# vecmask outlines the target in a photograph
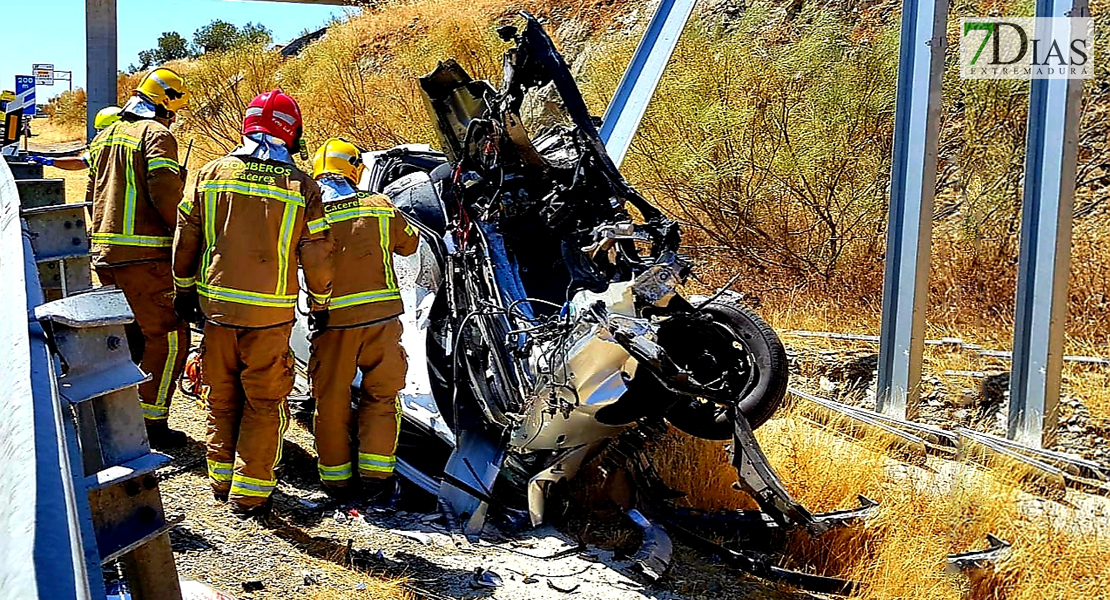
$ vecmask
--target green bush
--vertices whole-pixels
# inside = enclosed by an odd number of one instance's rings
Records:
[[[634,182],[683,221],[705,235],[715,247],[750,262],[804,276],[832,277],[845,259],[875,261],[881,253],[881,236],[888,180],[898,42],[896,28],[883,27],[873,39],[859,38],[835,13],[818,8],[804,10],[792,21],[783,20],[768,4],[752,5],[737,23],[693,22],[686,30],[650,107],[623,169]],[[591,86],[598,87],[627,61],[614,61],[591,72]]]

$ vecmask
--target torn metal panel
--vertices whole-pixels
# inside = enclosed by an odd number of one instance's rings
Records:
[[[667,527],[692,547],[719,557],[727,564],[762,578],[795,586],[812,592],[841,595],[851,595],[861,588],[857,583],[839,578],[816,575],[778,567],[775,557],[766,553],[748,550],[734,550],[703,536],[698,535],[680,525],[667,521]]]
[[[435,400],[427,356],[428,330],[431,325],[430,314],[437,293],[443,284],[438,260],[429,244],[422,239],[416,253],[404,257],[395,255],[394,264],[405,311],[399,318],[403,324],[402,344],[406,349],[409,366],[406,376],[406,384],[399,394],[405,415],[425,427],[451,446],[455,445],[455,435],[450,429]]]
[[[662,527],[651,522],[639,510],[633,509],[626,513],[632,521],[641,529],[642,535],[641,545],[637,552],[632,556],[632,560],[642,573],[655,582],[662,578],[670,568],[672,559],[673,548],[671,540]]]
[[[573,478],[581,467],[585,460],[594,454],[600,444],[596,443],[591,445],[586,445],[564,451],[553,460],[551,465],[533,476],[528,482],[527,490],[528,498],[528,513],[533,526],[537,527],[543,524],[545,511],[546,493],[549,486],[563,480]]]
[[[418,470],[403,459],[398,459],[396,465],[396,471],[399,476],[413,483],[427,493],[434,496],[439,496],[441,483],[436,479]]]
[[[735,429],[733,443],[730,449],[733,464],[739,476],[739,486],[759,504],[762,510],[780,525],[802,527],[814,534],[820,534],[832,528],[840,526],[865,518],[871,514],[877,506],[875,502],[861,495],[859,508],[832,513],[814,514],[792,498],[764,455],[744,416],[736,416],[733,421]]]
[[[946,558],[947,569],[949,573],[956,573],[961,572],[968,573],[977,571],[993,569],[994,565],[1006,559],[1009,555],[1012,544],[997,537],[992,534],[987,534],[988,547],[986,549],[961,553],[948,554]]]
[[[505,445],[478,428],[464,428],[459,433],[458,442],[449,459],[443,473],[443,480],[438,495],[441,507],[449,512],[467,535],[479,535],[484,525],[490,503],[494,501],[493,490],[505,456]]]

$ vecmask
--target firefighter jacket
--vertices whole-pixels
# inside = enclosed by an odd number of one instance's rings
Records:
[[[89,176],[85,199],[92,204],[91,235],[94,264],[109,265],[154,260],[170,260],[177,206],[182,198],[183,186],[176,139],[164,125],[151,119],[117,121],[100,132],[89,147]]]
[[[332,240],[325,228],[309,229],[308,222],[324,219],[318,184],[291,164],[276,160],[261,160],[248,156],[227,156],[208,163],[199,173],[194,197],[180,202],[173,258],[174,283],[179,294],[197,290],[201,308],[208,320],[231,327],[259,328],[292,322],[299,289],[297,266],[302,264],[311,310],[326,309],[332,293]]]
[[[397,316],[404,311],[392,259],[394,253],[404,256],[411,255],[417,250],[419,239],[417,232],[384,195],[356,191],[340,176],[325,176],[319,180],[324,194],[324,217],[309,223],[310,229],[316,232],[329,227],[335,244],[334,261],[336,276],[330,308],[329,327],[337,328],[354,327]]]

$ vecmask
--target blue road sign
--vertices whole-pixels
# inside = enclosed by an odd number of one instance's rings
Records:
[[[16,83],[16,93],[17,97],[15,101],[16,105],[22,104],[23,108],[23,115],[30,117],[34,116],[36,109],[35,86],[35,77],[27,75],[18,75],[15,77]]]

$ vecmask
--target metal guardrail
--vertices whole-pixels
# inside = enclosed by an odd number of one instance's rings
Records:
[[[1062,500],[1069,488],[1092,493],[1107,494],[1110,490],[1110,472],[1102,464],[1071,454],[1028,447],[1017,442],[961,427],[949,429],[917,423],[824,398],[789,387],[791,395],[806,402],[813,409],[807,419],[822,427],[856,438],[869,438],[881,442],[885,452],[901,461],[918,465],[925,464],[927,454],[1001,469],[1011,474],[1023,489],[1050,499]]]
[[[74,465],[79,472],[81,463],[75,437],[66,429],[67,415],[54,383],[54,360],[50,354],[43,329],[32,317],[30,308],[43,302],[37,266],[21,222],[19,192],[7,163],[0,158],[0,282],[5,281],[6,300],[0,304],[0,390],[0,464],[0,523],[4,523],[4,539],[0,561],[0,600],[39,600],[104,598],[104,589],[98,561],[89,562],[91,530],[87,499],[77,492]]]
[[[154,471],[170,459],[149,449],[136,386],[148,377],[132,364],[123,327],[135,319],[122,293],[114,288],[91,288],[84,205],[64,204],[58,181],[35,179],[44,185],[19,187],[5,161],[0,160],[0,279],[8,283],[12,301],[0,304],[0,337],[5,345],[0,365],[0,384],[8,393],[0,397],[0,520],[8,526],[0,563],[0,600],[105,599],[102,563],[119,559],[134,600],[180,600],[181,593],[167,532],[174,522],[165,516]]]
[[[959,338],[951,337],[936,339],[927,339],[922,343],[926,346],[944,346],[964,351],[968,351],[984,358],[992,358],[1004,361],[1009,361],[1013,359],[1013,353],[1009,351],[983,349],[980,345],[966,342]],[[782,336],[793,336],[807,338],[819,338],[850,341],[858,341],[878,344],[881,340],[880,336],[864,334],[848,334],[832,332],[823,332],[800,330],[782,332]],[[1064,355],[1062,361],[1102,366],[1110,366],[1110,358],[1096,356]]]

